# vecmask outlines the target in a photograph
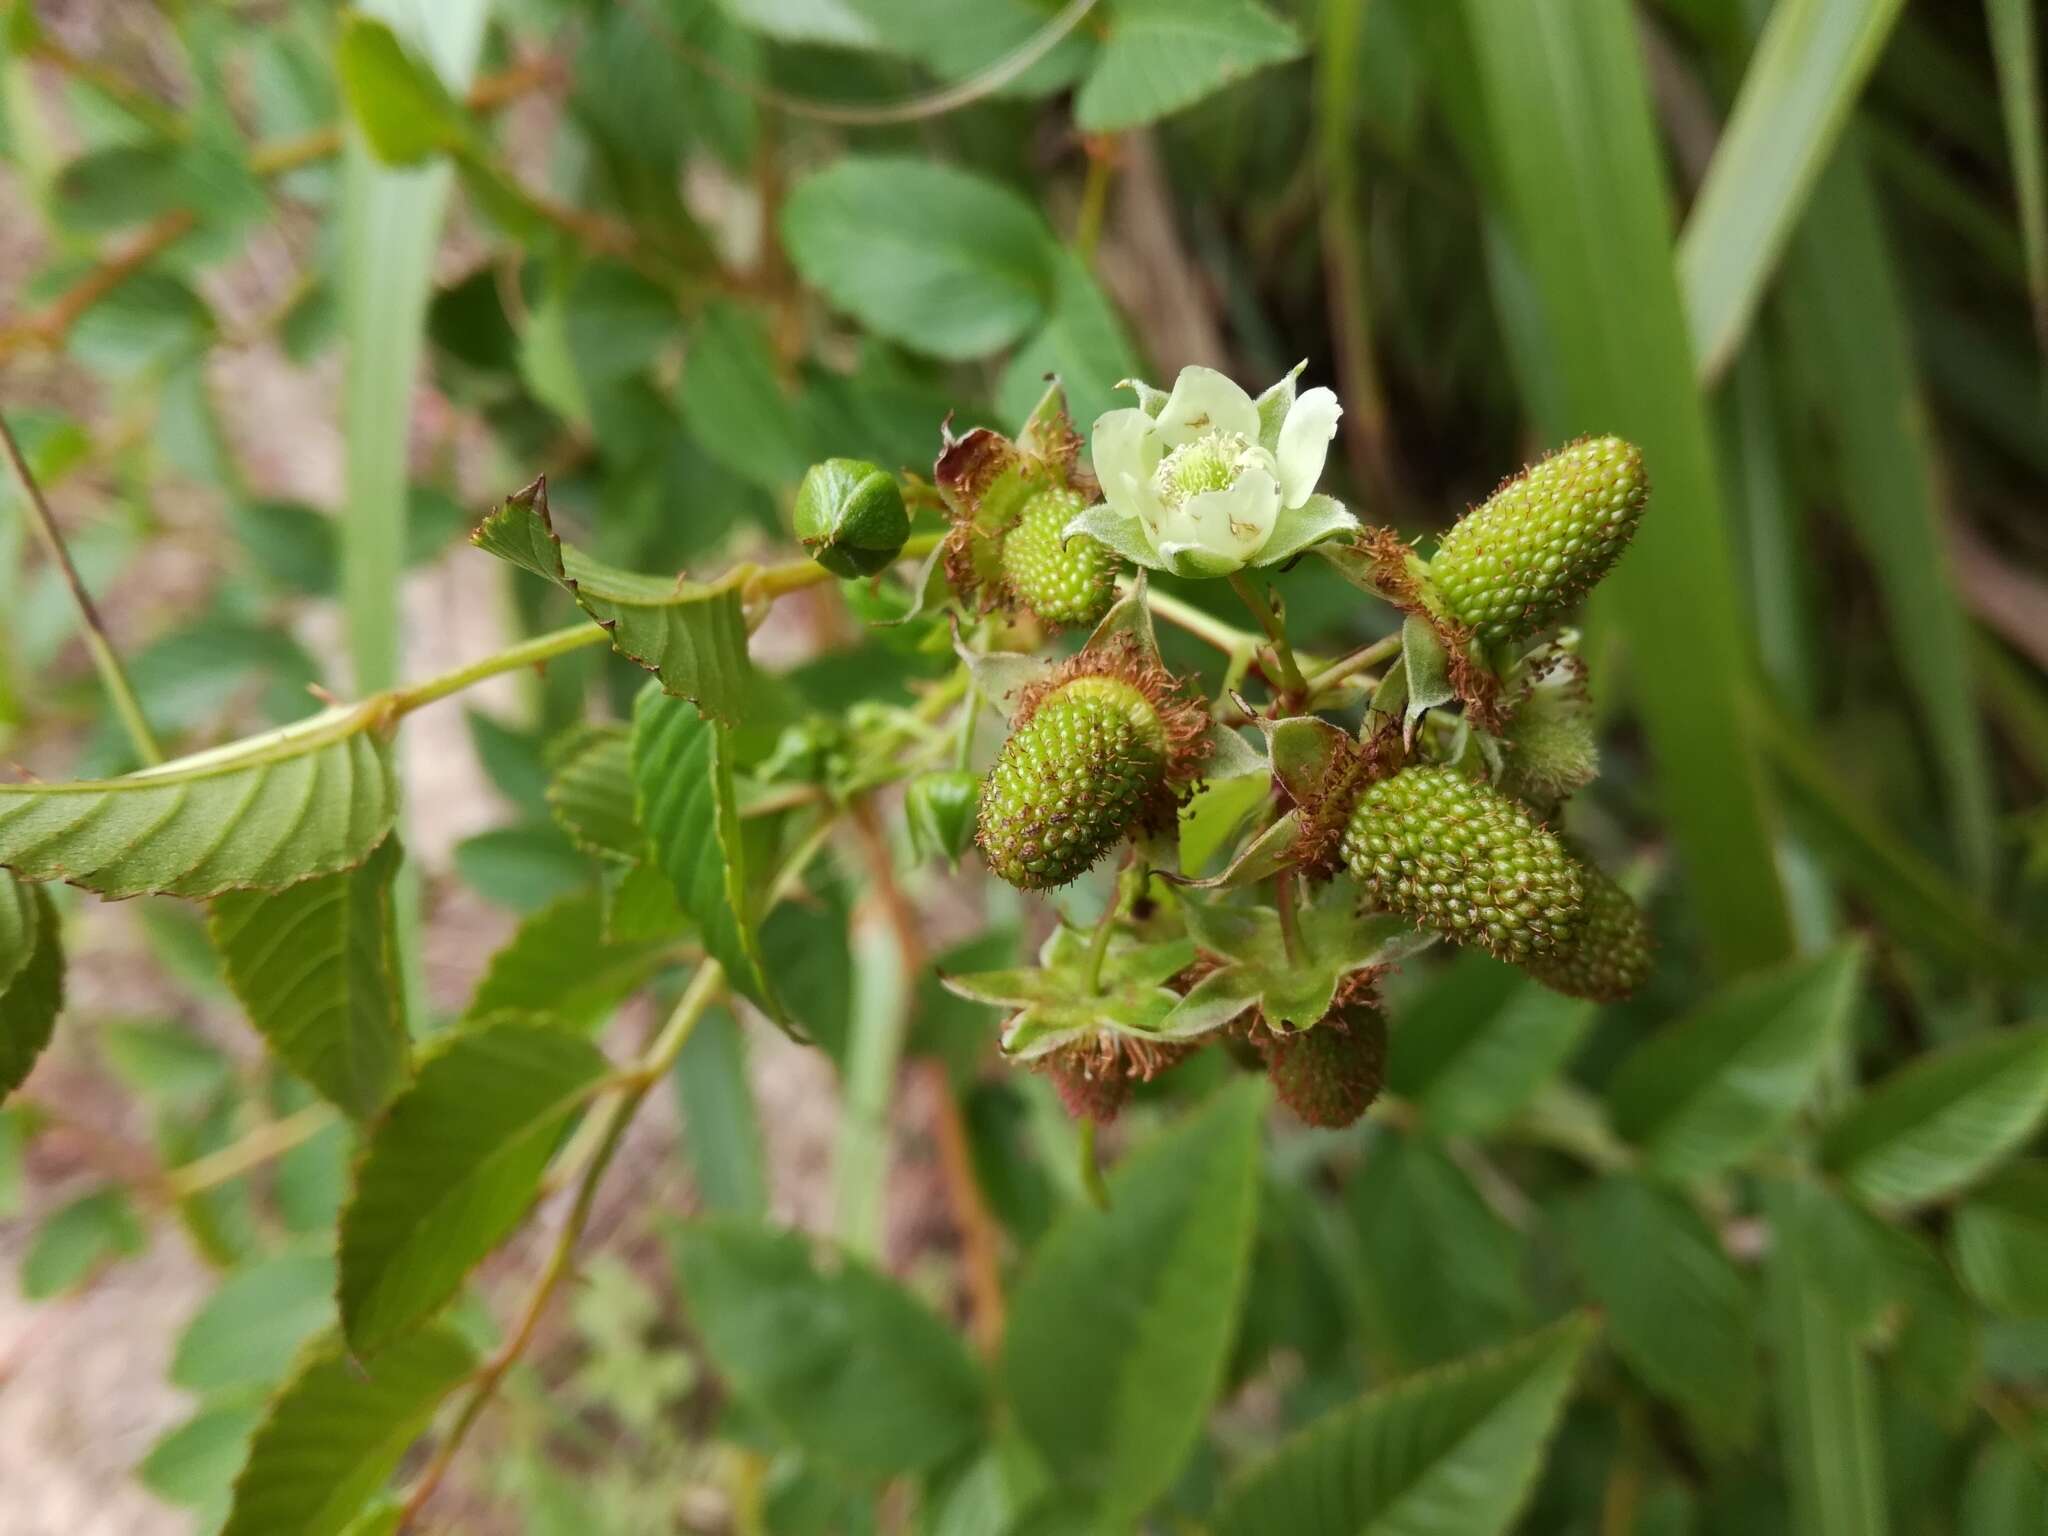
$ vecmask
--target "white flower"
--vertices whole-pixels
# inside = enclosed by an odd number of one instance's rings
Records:
[[[1248,565],[1272,566],[1323,539],[1357,530],[1357,520],[1332,498],[1314,493],[1342,408],[1331,389],[1319,387],[1296,395],[1300,364],[1255,401],[1233,381],[1208,367],[1184,367],[1170,394],[1130,380],[1141,404],[1105,413],[1094,425],[1091,457],[1106,500],[1077,514],[1066,530],[1096,537],[1135,563],[1189,577],[1221,577]]]

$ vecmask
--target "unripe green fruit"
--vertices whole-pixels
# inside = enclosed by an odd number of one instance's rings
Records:
[[[1530,973],[1548,987],[1568,995],[1603,1002],[1619,1001],[1633,994],[1648,979],[1654,963],[1652,939],[1646,917],[1635,901],[1605,872],[1588,863],[1581,863],[1579,872],[1585,899],[1576,942],[1560,952],[1542,956],[1530,964]]]
[[[978,840],[993,872],[1013,885],[1027,890],[1057,887],[1076,879],[1150,814],[1167,779],[1168,735],[1157,711],[1139,689],[1114,677],[1083,675],[1049,692],[1005,744],[981,794]]]
[[[1260,1040],[1268,1076],[1279,1098],[1305,1125],[1338,1129],[1354,1123],[1378,1096],[1384,1084],[1388,1035],[1383,1014],[1362,1002],[1334,1009],[1308,1030],[1273,1033]]]
[[[1546,626],[1582,597],[1614,564],[1634,534],[1647,499],[1647,482],[1638,448],[1611,435],[1575,442],[1502,485],[1488,501],[1466,514],[1443,538],[1427,572],[1445,611],[1485,643],[1497,643],[1526,636]]]
[[[1377,906],[1428,925],[1456,942],[1476,945],[1511,963],[1526,964],[1541,956],[1563,952],[1576,942],[1583,898],[1578,861],[1523,807],[1492,789],[1444,767],[1413,766],[1369,786],[1353,808],[1342,839],[1343,860]]]
[[[909,781],[905,796],[905,809],[912,845],[921,858],[941,858],[955,863],[973,839],[980,788],[980,778],[971,772],[962,770],[924,773]]]
[[[810,466],[800,485],[794,509],[794,527],[798,538],[818,564],[842,577],[871,576],[896,560],[909,536],[909,518],[897,480],[870,462],[833,457]]]
[[[1091,625],[1101,618],[1114,600],[1118,557],[1103,544],[1086,534],[1063,539],[1064,526],[1087,505],[1080,492],[1054,489],[1038,492],[1025,502],[1018,521],[1003,537],[1000,566],[1009,591],[1025,607],[1047,623],[1060,626]]]

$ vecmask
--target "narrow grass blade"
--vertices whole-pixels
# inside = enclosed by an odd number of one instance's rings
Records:
[[[2038,0],[1986,0],[1986,8],[2025,247],[2028,284],[2042,346],[2048,350],[2048,147],[2048,122],[2044,122],[2041,88],[2038,20],[2041,13]]]
[[[1744,969],[1782,958],[1792,944],[1785,897],[1775,871],[1761,776],[1739,710],[1739,688],[1748,664],[1721,498],[1672,262],[1667,199],[1629,5],[1614,0],[1463,0],[1488,119],[1491,153],[1517,247],[1529,268],[1549,335],[1561,413],[1542,424],[1553,441],[1592,431],[1620,433],[1641,445],[1656,490],[1642,532],[1610,583],[1628,635],[1637,702],[1657,758],[1662,796],[1713,953],[1724,969]]]
[[[397,681],[399,634],[398,604],[405,545],[407,446],[424,317],[451,171],[445,163],[418,171],[389,170],[377,161],[358,133],[351,133],[344,158],[342,302],[347,356],[345,399],[347,453],[342,555],[344,599],[359,693],[390,687]],[[466,86],[480,47],[488,0],[367,0],[363,10],[384,19],[434,61],[451,90]]]
[[[1902,7],[1902,0],[1783,0],[1769,14],[1680,241],[1678,259],[1689,327],[1703,378],[1718,379],[1738,351],[1781,252]]]
[[[1899,669],[1910,688],[1939,772],[1960,869],[1980,894],[1990,886],[1994,860],[1994,799],[1971,675],[1968,625],[1945,552],[1927,415],[1918,386],[1900,291],[1860,146],[1846,142],[1818,185],[1787,262],[1784,298],[1796,365],[1804,376],[1806,401],[1831,436],[1845,511],[1873,570],[1888,613]]]

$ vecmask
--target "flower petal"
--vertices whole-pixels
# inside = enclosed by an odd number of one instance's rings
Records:
[[[1164,569],[1165,565],[1149,532],[1141,520],[1107,503],[1096,503],[1076,514],[1062,530],[1063,539],[1083,534],[1094,538],[1122,558],[1151,569]]]
[[[1161,506],[1151,480],[1165,450],[1148,415],[1134,407],[1107,412],[1096,421],[1091,437],[1091,458],[1106,500],[1118,510],[1156,530]]]
[[[1324,540],[1357,532],[1360,526],[1356,517],[1334,498],[1321,494],[1308,496],[1298,507],[1283,508],[1276,518],[1273,531],[1253,563],[1263,567],[1277,564]]]
[[[1225,375],[1203,366],[1183,367],[1166,402],[1157,415],[1157,431],[1169,447],[1176,447],[1213,432],[1235,433],[1251,441],[1258,437],[1258,410],[1246,392]]]
[[[1180,510],[1181,517],[1193,526],[1194,541],[1214,553],[1232,558],[1241,566],[1262,551],[1273,530],[1280,510],[1280,491],[1274,476],[1265,468],[1256,466],[1243,469],[1234,483],[1224,490],[1203,492],[1187,499]]]
[[[1334,392],[1323,386],[1302,393],[1289,411],[1280,429],[1277,454],[1283,502],[1290,507],[1300,506],[1313,492],[1323,470],[1329,444],[1335,434],[1342,409]]]

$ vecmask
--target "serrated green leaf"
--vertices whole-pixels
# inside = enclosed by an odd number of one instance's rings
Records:
[[[2026,1160],[2002,1170],[1976,1189],[1957,1212],[1949,1235],[1958,1271],[1973,1295],[1991,1309],[2009,1316],[2048,1317],[2048,1163]]]
[[[807,281],[874,331],[922,352],[954,360],[978,357],[1015,341],[1040,319],[1053,290],[1056,246],[1039,212],[1013,191],[971,173],[929,161],[885,157],[849,157],[798,182],[784,205],[781,228],[791,259]]]
[[[1693,344],[1703,377],[1716,380],[1737,353],[1783,248],[1901,9],[1902,0],[1790,0],[1771,9],[1679,242],[1677,260]]]
[[[1077,124],[1088,133],[1106,133],[1137,127],[1173,113],[1258,70],[1294,58],[1302,47],[1294,29],[1255,0],[1119,0],[1112,13],[1107,38],[1075,101]]]
[[[1389,1055],[1389,1087],[1419,1109],[1423,1131],[1447,1137],[1488,1135],[1509,1121],[1570,1057],[1592,1023],[1594,1005],[1549,991],[1510,967],[1481,954],[1466,952],[1456,957],[1431,986],[1400,1013],[1400,1047]]]
[[[649,685],[642,690],[635,704],[631,757],[638,795],[637,819],[654,847],[655,862],[667,877],[685,914],[699,926],[706,951],[725,968],[729,981],[779,1023],[788,1022],[762,961],[757,916],[735,796],[726,727]]]
[[[440,153],[453,151],[467,144],[470,132],[467,117],[431,67],[412,56],[387,24],[359,13],[345,16],[336,49],[336,65],[343,94],[350,111],[378,158],[389,165],[411,166]]]
[[[557,823],[583,851],[603,858],[636,861],[646,856],[648,843],[635,818],[635,788],[632,775],[630,733],[620,727],[592,728],[558,751],[546,794],[549,809]]]
[[[30,1301],[42,1301],[76,1289],[107,1263],[141,1252],[146,1236],[124,1191],[110,1186],[84,1195],[53,1212],[40,1226],[22,1258],[19,1278],[22,1295]]]
[[[616,942],[606,938],[602,899],[596,892],[580,891],[564,897],[526,918],[508,941],[491,959],[464,1016],[471,1022],[513,1013],[550,1018],[574,1030],[588,1030],[600,1025],[624,998],[641,986],[675,950],[667,939]]]
[[[448,1327],[432,1327],[401,1341],[372,1361],[351,1359],[338,1338],[328,1337],[309,1347],[252,1438],[248,1461],[236,1482],[231,1512],[220,1536],[339,1536],[383,1485],[411,1443],[424,1431],[440,1401],[471,1372],[476,1360],[470,1346]]]
[[[1679,1404],[1710,1440],[1725,1446],[1749,1441],[1754,1432],[1761,1385],[1753,1321],[1757,1299],[1707,1223],[1682,1199],[1629,1175],[1604,1177],[1568,1210],[1566,1229],[1573,1257],[1604,1317],[1607,1334],[1622,1357],[1655,1391]]]
[[[892,1281],[845,1252],[819,1253],[804,1236],[731,1221],[693,1223],[675,1230],[670,1243],[682,1293],[705,1350],[736,1391],[809,1455],[862,1475],[887,1476],[933,1467],[985,1433],[985,1394],[980,1374],[951,1329]]]
[[[1608,1094],[1616,1131],[1642,1148],[1647,1170],[1682,1183],[1729,1168],[1777,1135],[1807,1100],[1842,1036],[1861,973],[1861,950],[1847,944],[1824,955],[1737,982],[1636,1048],[1616,1073]]]
[[[374,703],[333,708],[292,727],[115,780],[0,786],[0,864],[31,880],[63,880],[112,899],[154,893],[206,899],[231,890],[281,890],[302,880],[358,866],[386,838],[396,813],[396,786],[383,736],[381,706]]]
[[[551,1023],[515,1018],[492,1021],[453,1035],[420,1066],[368,1137],[339,1226],[341,1317],[350,1344],[359,1354],[374,1354],[453,1297],[467,1271],[491,1251],[524,1214],[564,1125],[610,1073],[606,1058],[586,1040]]]
[[[616,651],[657,676],[665,692],[695,701],[707,713],[727,722],[738,720],[748,701],[752,677],[740,594],[747,567],[709,584],[646,576],[605,564],[562,542],[553,530],[544,478],[506,499],[471,535],[474,545],[563,587],[610,636]]]
[[[0,871],[0,1052],[0,1101],[22,1084],[51,1039],[63,1003],[65,966],[59,915],[44,889],[21,882],[10,872]]]
[[[1965,1185],[2001,1155],[2030,1136],[2048,1108],[2048,1023],[1997,1033],[1921,1057],[1868,1090],[1827,1128],[1820,1147],[1825,1166],[1865,1199],[1881,1206],[1910,1206],[1937,1199]]]
[[[362,1120],[377,1113],[405,1075],[409,1056],[409,1037],[398,974],[392,889],[403,853],[392,835],[358,868],[302,882],[279,893],[241,892],[224,895],[212,904],[209,927],[233,992],[279,1059],[350,1116]]]
[[[329,1253],[300,1249],[260,1259],[227,1276],[179,1334],[168,1375],[173,1384],[200,1396],[253,1387],[268,1387],[282,1378],[304,1343],[334,1324],[336,1264]]]
[[[1574,1317],[1502,1349],[1424,1372],[1373,1392],[1351,1407],[1326,1414],[1238,1482],[1225,1497],[1215,1528],[1219,1536],[1397,1536],[1491,1536],[1508,1528],[1528,1493],[1580,1359],[1595,1330],[1589,1320]]]
[[[1404,1366],[1435,1364],[1511,1336],[1530,1321],[1525,1279],[1526,1246],[1476,1188],[1470,1176],[1437,1146],[1418,1137],[1388,1131],[1375,1136],[1362,1169],[1348,1184],[1347,1201],[1357,1239],[1362,1287],[1370,1310],[1374,1341],[1387,1357]]]
[[[1104,1527],[1128,1526],[1171,1482],[1197,1440],[1221,1376],[1247,1279],[1256,1218],[1258,1128],[1264,1097],[1260,1085],[1239,1083],[1141,1148],[1110,1179],[1110,1206],[1071,1208],[1037,1250],[1013,1297],[1001,1367],[1018,1424],[1043,1454],[1059,1487],[1093,1500]]]

